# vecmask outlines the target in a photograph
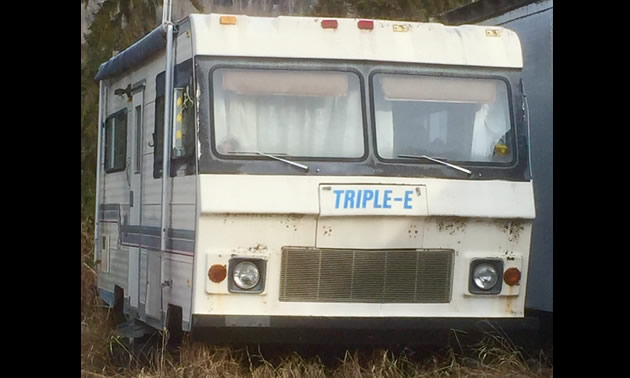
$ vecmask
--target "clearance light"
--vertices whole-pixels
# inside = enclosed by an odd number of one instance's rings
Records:
[[[212,265],[208,272],[209,279],[213,282],[218,283],[222,282],[225,279],[227,275],[227,271],[225,265],[215,264],[216,265]]]
[[[220,19],[220,24],[225,25],[235,25],[236,23],[236,16],[221,16]]]
[[[519,283],[520,281],[521,276],[521,272],[516,268],[513,267],[508,269],[504,272],[504,282],[510,286],[513,286]]]
[[[360,20],[357,25],[359,29],[368,30],[372,30],[374,27],[374,22],[371,20]]]
[[[334,20],[329,19],[327,20],[322,20],[321,25],[322,28],[327,29],[336,29],[338,26],[338,21],[333,19]]]

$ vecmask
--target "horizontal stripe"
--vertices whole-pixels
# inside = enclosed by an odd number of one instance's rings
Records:
[[[152,235],[137,233],[130,233],[122,231],[121,234],[121,242],[123,245],[137,247],[159,250],[161,246],[161,237],[156,235]],[[194,240],[177,239],[170,237],[166,241],[166,249],[172,251],[187,252],[194,253]],[[125,225],[120,228],[124,230]]]
[[[121,244],[130,247],[135,247],[156,250],[161,250],[161,234],[160,227],[154,226],[131,225],[121,224],[121,204],[102,204],[100,207],[100,217],[99,222],[108,223],[115,223],[119,224],[119,237]],[[166,252],[186,256],[190,256],[194,255],[195,245],[195,230],[175,229],[169,228],[167,231]]]
[[[119,204],[101,204],[99,211],[99,221],[108,222],[120,222],[120,214],[121,212]]]
[[[147,235],[152,236],[161,236],[160,227],[156,226],[129,225],[128,225],[121,225],[121,232],[126,233],[131,233]],[[194,241],[195,237],[195,232],[192,230],[172,229],[168,229],[167,237],[178,239],[190,240]]]

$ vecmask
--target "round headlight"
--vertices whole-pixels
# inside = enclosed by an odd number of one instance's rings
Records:
[[[236,265],[233,271],[233,279],[235,284],[240,288],[246,290],[250,289],[254,287],[258,284],[260,275],[257,266],[253,263],[245,261]]]
[[[496,270],[491,264],[483,263],[475,267],[473,271],[473,281],[477,287],[483,290],[488,290],[493,288],[496,284],[498,280],[498,275]]]

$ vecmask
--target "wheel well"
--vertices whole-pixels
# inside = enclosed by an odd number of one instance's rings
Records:
[[[169,330],[173,330],[177,331],[178,329],[182,329],[183,313],[182,308],[183,307],[169,304],[167,309],[166,320],[166,326]]]
[[[116,285],[114,287],[114,298],[112,306],[112,312],[114,317],[114,321],[117,323],[123,322],[125,318],[124,313],[124,289]]]
[[[172,346],[179,346],[182,341],[184,333],[183,328],[183,311],[181,306],[178,306],[169,304],[167,309],[166,318],[166,328],[168,332],[168,343]]]

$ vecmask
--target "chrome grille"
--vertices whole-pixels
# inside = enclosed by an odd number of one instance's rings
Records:
[[[284,248],[282,254],[280,292],[280,301],[297,302],[350,302],[373,303],[449,303],[451,295],[453,250],[352,250],[301,248]]]

